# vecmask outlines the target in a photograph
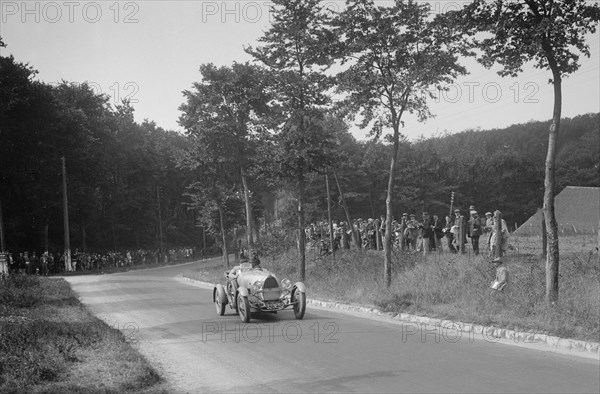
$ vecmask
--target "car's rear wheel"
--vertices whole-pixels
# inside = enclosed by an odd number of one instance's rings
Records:
[[[250,304],[247,296],[243,296],[240,294],[238,294],[237,303],[238,310],[240,318],[244,323],[248,323],[250,320],[251,312],[250,308]]]
[[[296,288],[294,291],[294,301],[296,302],[293,307],[294,314],[296,319],[302,319],[304,316],[306,308],[306,294],[303,292]]]

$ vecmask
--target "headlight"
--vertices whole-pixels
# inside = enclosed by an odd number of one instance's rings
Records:
[[[252,288],[253,292],[259,292],[262,288],[263,282],[259,280],[252,284]]]
[[[285,290],[289,290],[291,287],[291,281],[289,279],[285,278],[281,281],[281,287]]]

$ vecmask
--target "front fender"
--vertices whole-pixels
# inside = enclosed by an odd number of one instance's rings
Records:
[[[297,288],[300,292],[305,293],[306,293],[306,287],[304,283],[302,282],[296,282],[294,285],[292,290]]]
[[[228,302],[226,291],[223,285],[221,284],[217,284],[214,289],[213,292],[213,302],[217,302],[217,298],[219,300],[221,304],[226,305]]]
[[[242,286],[239,286],[237,292],[238,294],[244,297],[248,297],[249,293],[248,289]]]

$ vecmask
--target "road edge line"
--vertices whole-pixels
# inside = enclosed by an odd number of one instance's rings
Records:
[[[559,337],[527,331],[521,331],[461,322],[415,315],[404,313],[385,312],[373,307],[353,305],[332,301],[324,301],[313,299],[307,299],[307,305],[315,306],[324,309],[334,310],[341,313],[367,318],[374,318],[392,323],[403,324],[409,323],[414,324],[420,324],[428,328],[450,329],[463,333],[482,336],[487,342],[508,344],[517,346],[594,359],[600,362],[600,343]],[[175,279],[184,283],[205,289],[213,289],[215,284],[201,281],[179,275]]]

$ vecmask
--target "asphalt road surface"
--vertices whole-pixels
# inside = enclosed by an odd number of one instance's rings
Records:
[[[226,316],[218,316],[213,303],[211,291],[182,283],[174,277],[194,266],[188,264],[120,274],[66,277],[88,309],[114,327],[121,329],[172,385],[174,392],[202,393],[207,392],[474,392],[531,392],[542,393],[565,392],[600,392],[600,363],[596,360],[502,344],[481,336],[453,332],[449,327],[425,330],[413,324],[400,325],[343,314],[329,310],[308,308],[303,321],[295,320],[292,310],[266,315],[253,315],[250,324],[243,324],[228,306]]]

